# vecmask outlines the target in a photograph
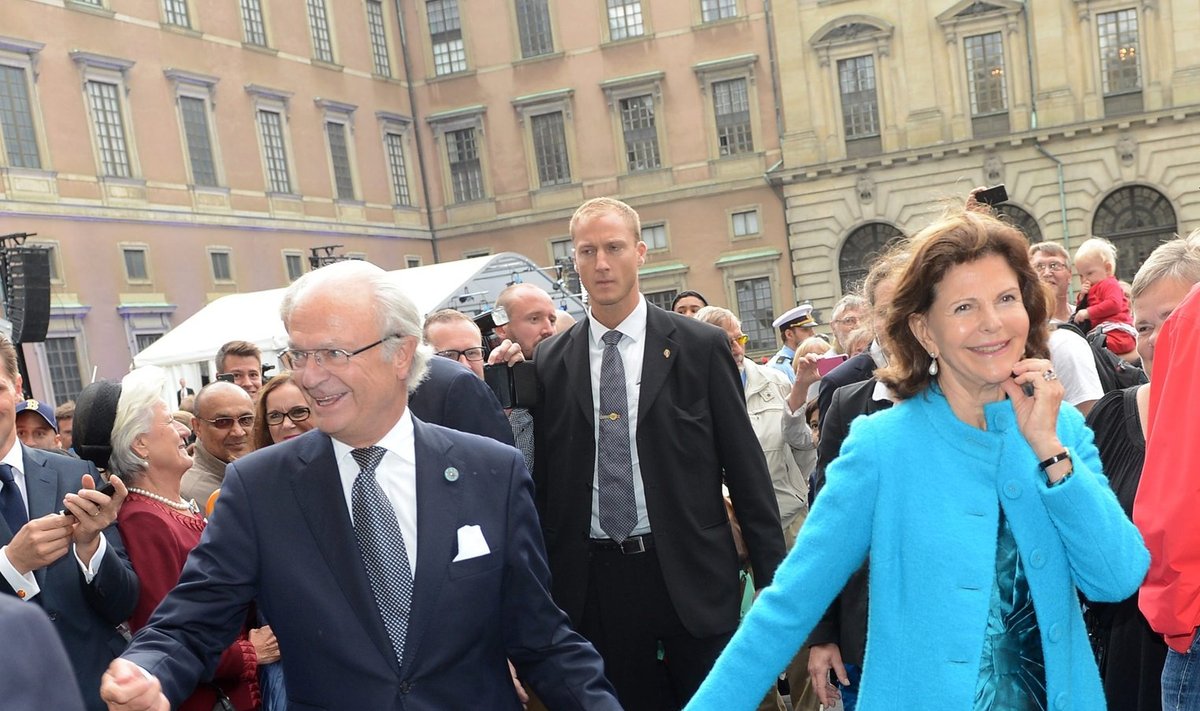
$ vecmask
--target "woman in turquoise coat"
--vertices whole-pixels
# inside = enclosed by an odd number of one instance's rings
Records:
[[[857,708],[861,711],[936,709],[950,711],[1092,711],[1106,706],[1076,593],[1095,601],[1120,601],[1137,590],[1149,565],[1148,552],[1105,481],[1091,434],[1076,409],[1062,403],[1063,389],[1047,357],[1048,297],[1027,258],[1027,242],[1020,232],[986,213],[958,210],[942,218],[913,238],[911,261],[901,275],[891,312],[879,330],[888,343],[889,366],[876,374],[902,402],[889,410],[856,420],[796,544],[687,708],[717,711],[753,710],[852,572],[870,555],[870,606],[867,649]]]

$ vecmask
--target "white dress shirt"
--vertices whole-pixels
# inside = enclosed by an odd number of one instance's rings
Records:
[[[633,311],[614,329],[609,329],[589,314],[589,349],[594,422],[593,439],[597,444],[594,465],[591,525],[591,538],[601,539],[609,537],[600,526],[598,454],[600,385],[600,377],[604,347],[602,336],[610,330],[620,331],[624,336],[617,346],[625,374],[630,446],[637,520],[631,536],[643,535],[651,532],[636,440],[639,398],[645,347],[647,303],[639,293],[639,300]]]
[[[375,473],[376,480],[395,511],[401,532],[404,538],[409,565],[415,579],[417,556],[417,520],[415,442],[413,421],[410,411],[407,407],[398,422],[375,444],[387,450]],[[353,523],[352,487],[361,470],[351,453],[354,448],[332,437],[332,442],[348,512]]]
[[[27,601],[31,600],[41,592],[33,570],[23,575],[17,571],[8,557],[7,550],[8,546],[0,547],[0,573],[14,591],[18,593],[17,598]],[[0,459],[0,463],[8,464],[12,468],[15,482],[25,506],[27,516],[29,516],[27,488],[25,482],[23,444],[17,439],[12,448]],[[90,583],[97,573],[106,551],[107,545],[105,534],[100,533],[98,548],[87,565],[82,562],[75,551],[75,544],[71,543],[71,549],[84,575],[86,583]]]

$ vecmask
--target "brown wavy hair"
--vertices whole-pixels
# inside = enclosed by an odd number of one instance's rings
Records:
[[[267,399],[272,392],[285,384],[294,383],[294,372],[285,370],[275,375],[266,382],[256,395],[255,412],[255,420],[252,433],[252,439],[255,449],[261,449],[274,444],[266,419],[267,415]]]
[[[1049,294],[1032,267],[1028,253],[1029,243],[1019,230],[987,213],[957,207],[949,210],[938,220],[913,237],[909,262],[900,274],[891,308],[879,336],[884,340],[889,362],[888,367],[876,371],[876,376],[904,400],[928,388],[932,379],[928,372],[931,360],[928,353],[915,336],[909,324],[910,315],[928,313],[936,296],[936,289],[951,267],[976,261],[991,254],[1002,257],[1016,274],[1022,299],[1030,324],[1024,357],[1049,358],[1048,340]]]

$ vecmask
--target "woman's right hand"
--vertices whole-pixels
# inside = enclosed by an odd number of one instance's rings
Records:
[[[254,629],[249,631],[249,640],[254,647],[257,658],[257,663],[261,665],[277,662],[281,657],[277,640],[269,625]]]

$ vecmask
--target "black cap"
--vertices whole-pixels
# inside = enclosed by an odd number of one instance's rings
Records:
[[[101,380],[85,386],[76,399],[76,410],[73,433],[73,449],[82,459],[90,461],[100,469],[108,469],[112,452],[111,435],[114,426],[121,386],[117,381]]]

